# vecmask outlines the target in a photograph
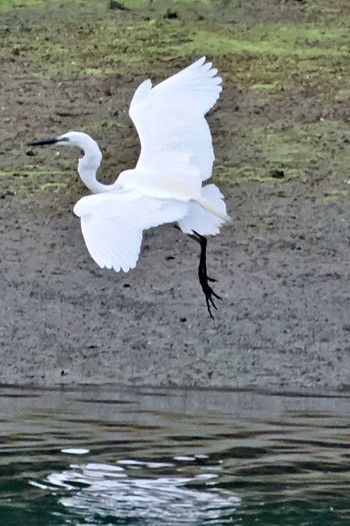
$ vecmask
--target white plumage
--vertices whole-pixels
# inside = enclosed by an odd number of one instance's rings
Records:
[[[83,198],[75,205],[74,212],[81,217],[82,232],[90,254],[99,266],[118,271],[122,270],[126,272],[130,269],[135,267],[140,250],[143,230],[165,223],[173,222],[186,215],[188,208],[187,202],[170,199],[162,199],[146,196],[136,190],[123,190],[104,194],[97,194]]]
[[[144,81],[136,91],[130,106],[130,115],[138,132],[141,143],[141,153],[136,168],[152,167],[155,154],[162,152],[186,153],[190,155],[192,165],[199,170],[199,175],[202,181],[208,179],[211,175],[214,156],[210,131],[204,116],[212,107],[218,98],[222,89],[221,85],[222,79],[217,76],[217,70],[212,67],[212,62],[205,62],[204,56],[193,64],[153,88],[150,80]]]
[[[69,132],[57,138],[33,143],[35,145],[56,143],[79,146],[84,152],[83,158],[79,160],[78,171],[83,181],[93,194],[80,199],[74,207],[75,214],[81,218],[82,231],[89,252],[99,266],[126,271],[135,267],[140,251],[143,231],[164,223],[177,222],[181,230],[186,234],[204,236],[217,234],[224,221],[230,221],[221,191],[213,184],[202,187],[202,183],[211,176],[214,157],[211,134],[204,116],[215,103],[221,92],[221,80],[212,64],[203,57],[188,67],[152,88],[151,80],[144,81],[136,90],[130,106],[130,115],[138,132],[141,144],[141,153],[135,169],[123,171],[113,185],[104,185],[96,180],[96,173],[102,158],[98,145],[89,135],[79,132]],[[214,291],[208,286],[207,300]]]

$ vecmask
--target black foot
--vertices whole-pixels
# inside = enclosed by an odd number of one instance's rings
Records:
[[[218,309],[215,303],[214,298],[221,300],[222,299],[213,289],[208,283],[217,281],[207,275],[206,257],[207,239],[203,236],[195,232],[190,237],[198,242],[201,247],[201,251],[198,272],[199,281],[204,294],[205,294],[206,302],[208,311],[211,318],[214,319],[211,308]]]

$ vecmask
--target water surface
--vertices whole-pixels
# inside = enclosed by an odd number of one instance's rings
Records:
[[[2,388],[0,392],[0,470],[0,524],[8,526],[115,525],[169,526],[174,525],[262,525],[305,526],[348,525],[350,514],[350,402],[348,395],[310,396],[279,396],[265,393],[155,389],[119,390],[115,388],[50,391]]]

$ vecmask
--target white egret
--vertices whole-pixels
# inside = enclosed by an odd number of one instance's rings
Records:
[[[81,132],[71,131],[53,139],[34,142],[30,146],[57,144],[80,147],[84,154],[78,164],[78,172],[82,180],[93,194],[82,198],[75,204],[74,211],[81,220],[82,231],[89,253],[99,266],[126,272],[135,267],[140,253],[143,231],[162,224],[176,222],[181,231],[197,240],[202,245],[198,273],[200,283],[205,296],[209,313],[212,317],[211,306],[215,308],[214,298],[220,298],[209,285],[206,266],[206,236],[218,234],[222,224],[230,221],[221,192],[215,184],[201,185],[211,176],[214,157],[211,135],[205,116],[215,103],[221,93],[221,80],[212,64],[203,57],[193,64],[152,88],[151,80],[146,80],[138,87],[131,102],[129,114],[135,125],[141,142],[141,153],[135,168],[121,172],[115,183],[108,185],[96,181],[96,174],[102,159],[102,154],[96,142],[88,135]]]

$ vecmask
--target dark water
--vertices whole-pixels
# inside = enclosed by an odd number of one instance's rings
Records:
[[[2,388],[0,392],[0,500],[0,526],[123,525],[157,526],[176,525],[237,525],[330,526],[350,524],[350,400],[347,396],[311,397],[278,396],[247,392],[219,392],[211,391],[90,389],[71,391],[37,391]]]

